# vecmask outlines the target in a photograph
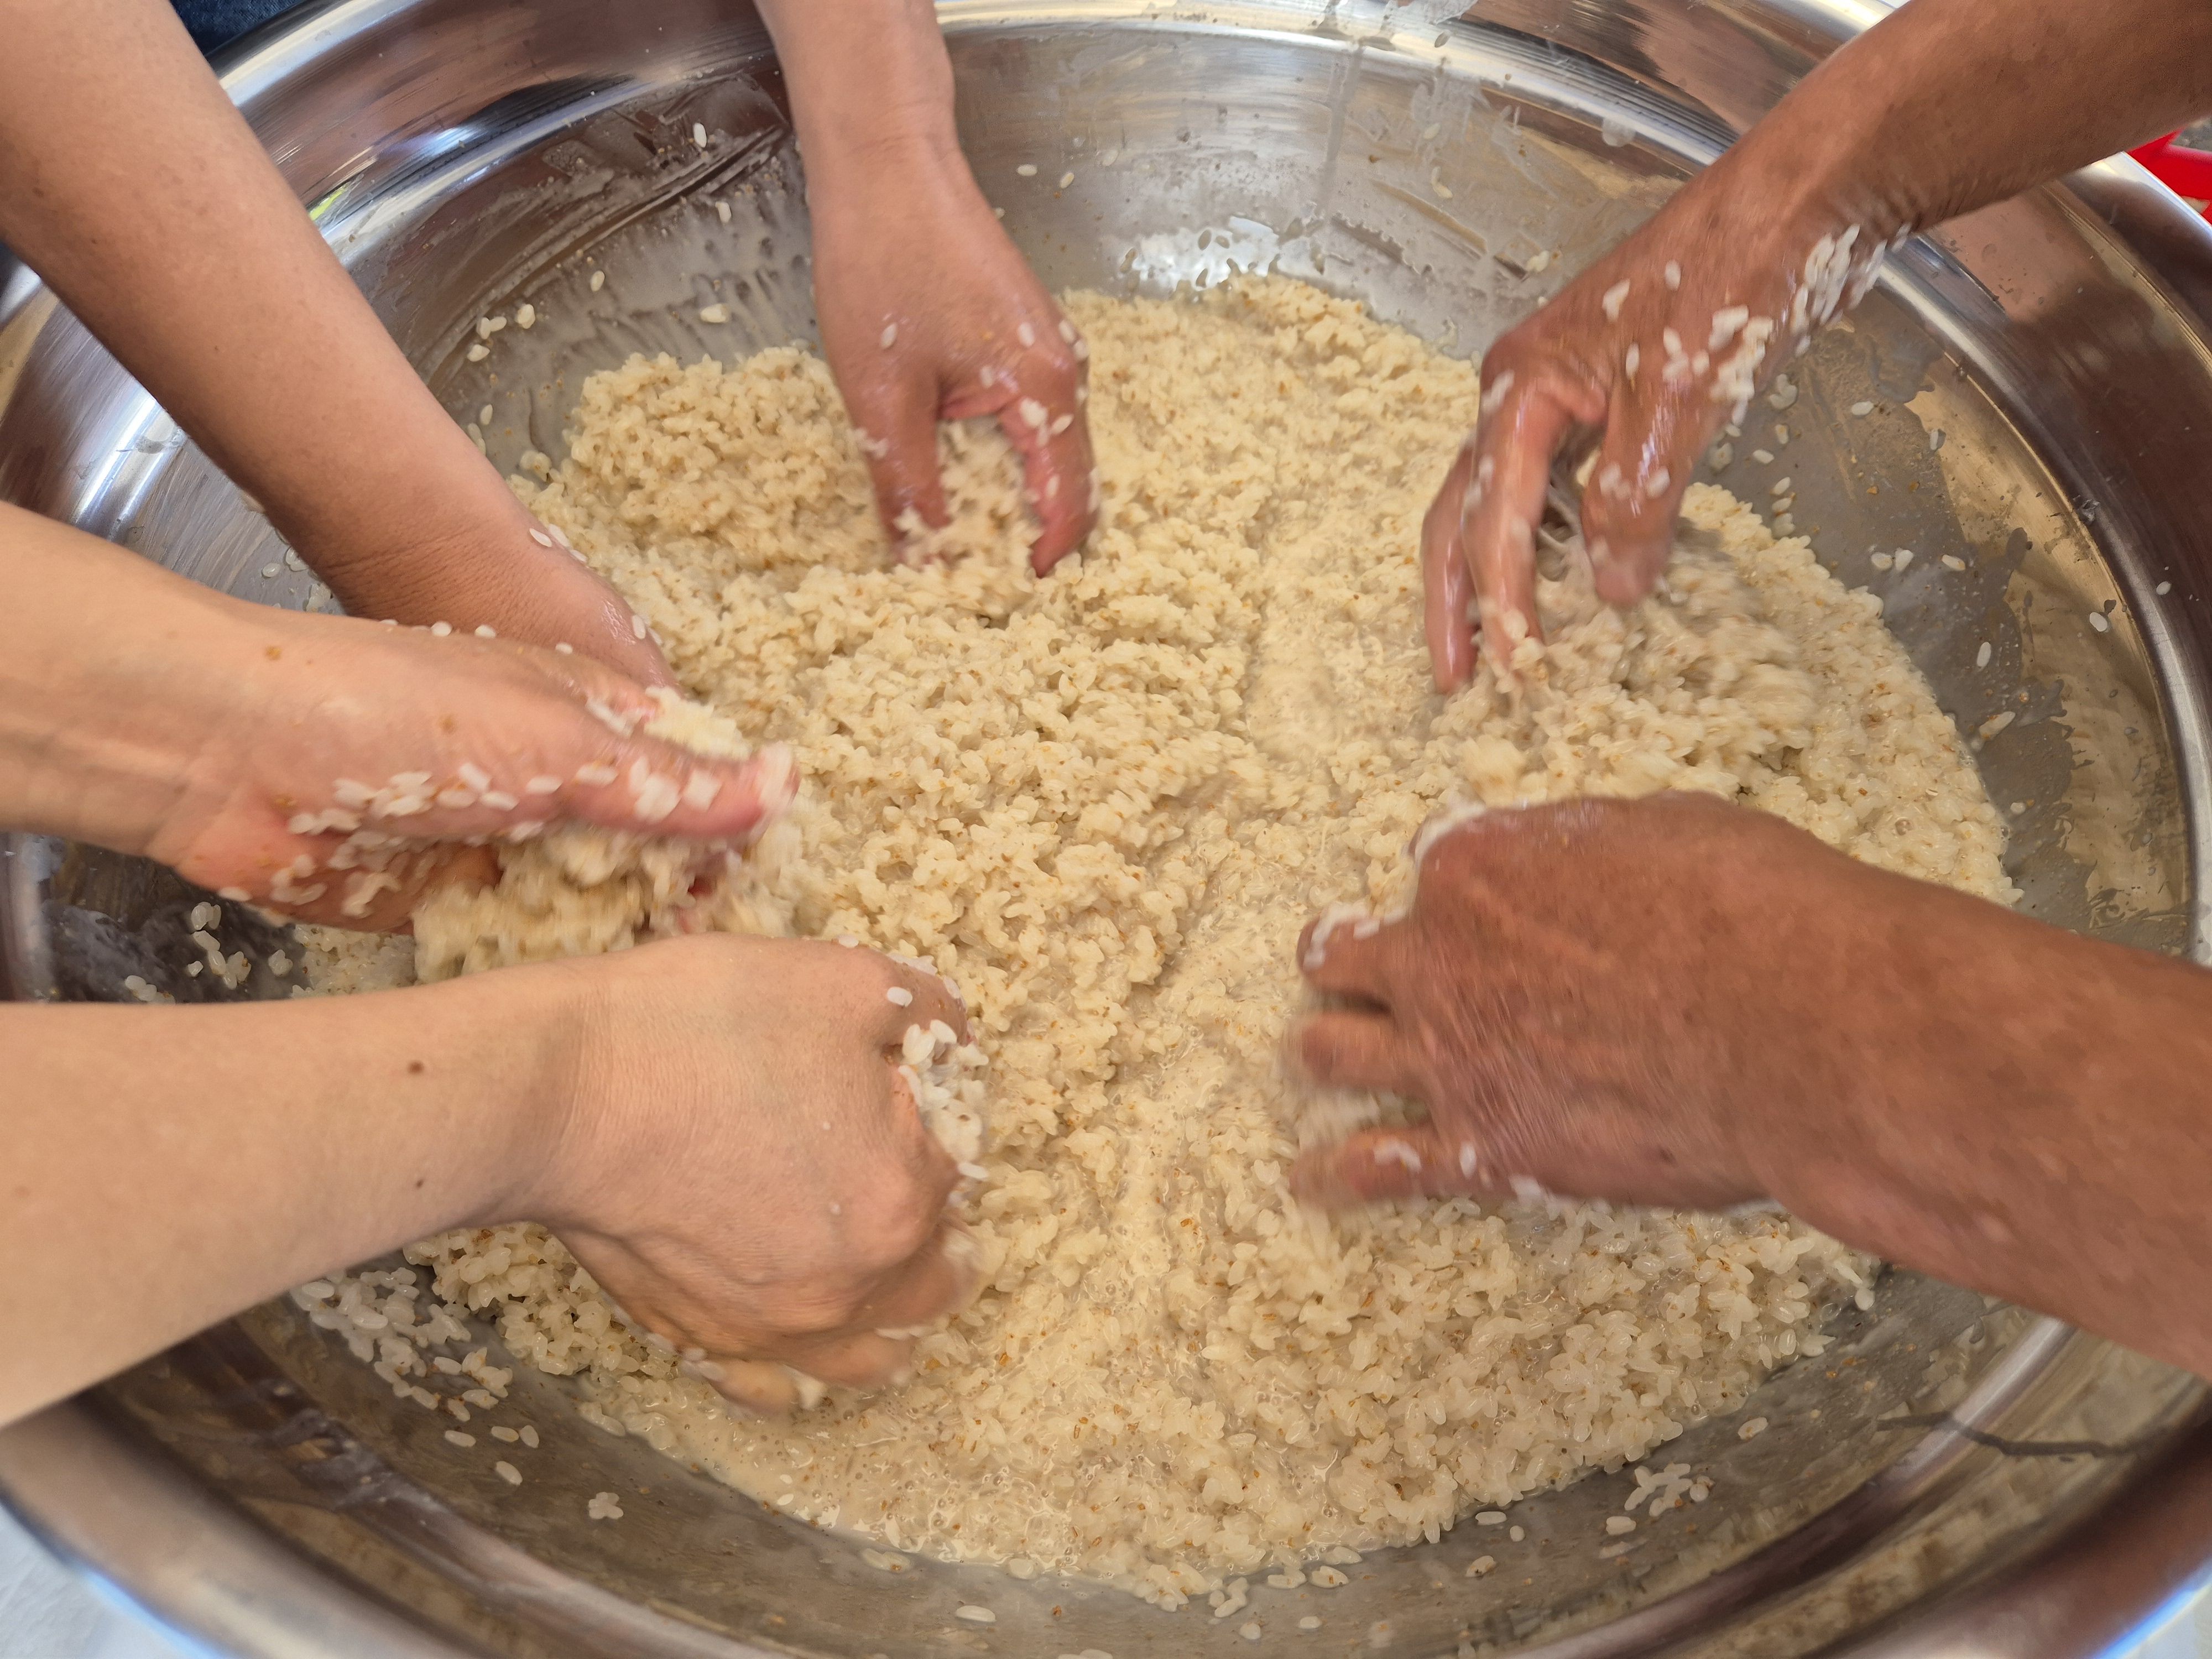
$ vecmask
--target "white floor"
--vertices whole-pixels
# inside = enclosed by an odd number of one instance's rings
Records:
[[[0,1511],[0,1659],[210,1659],[204,1650],[184,1649],[129,1613],[110,1606],[38,1546]],[[2125,1659],[2212,1659],[2212,1607],[2200,1606],[2191,1617],[2179,1618],[2127,1655]]]

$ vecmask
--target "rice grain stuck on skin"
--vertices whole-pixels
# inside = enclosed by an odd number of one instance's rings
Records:
[[[796,934],[856,938],[932,964],[962,986],[992,1070],[988,1182],[969,1202],[986,1289],[963,1316],[918,1343],[912,1382],[873,1398],[839,1392],[793,1423],[726,1415],[707,1384],[627,1333],[542,1228],[481,1229],[415,1247],[441,1297],[491,1316],[520,1359],[580,1379],[590,1420],[697,1462],[796,1516],[855,1528],[892,1551],[1091,1574],[1172,1607],[1256,1573],[1415,1540],[1596,1468],[1639,1459],[1698,1418],[1733,1410],[1773,1367],[1823,1349],[1820,1310],[1862,1291],[1871,1264],[1788,1218],[1598,1209],[1556,1200],[1412,1204],[1321,1226],[1294,1207],[1285,1174],[1304,1141],[1326,1130],[1279,1077],[1277,1044],[1300,994],[1293,948],[1303,921],[1333,899],[1385,912],[1409,890],[1403,848],[1439,808],[1693,788],[1776,812],[1870,863],[2006,900],[2002,830],[1962,743],[1864,592],[1850,592],[1723,491],[1692,485],[1686,510],[1725,550],[1679,562],[1661,594],[1624,614],[1597,605],[1581,569],[1538,586],[1547,644],[1522,641],[1510,693],[1486,665],[1465,693],[1437,698],[1421,643],[1421,516],[1480,402],[1474,369],[1309,286],[1239,277],[1188,303],[1070,295],[1067,312],[1091,349],[1089,412],[1103,488],[1101,521],[1080,558],[1036,580],[1018,461],[997,431],[970,422],[942,434],[951,524],[891,550],[877,522],[866,456],[821,361],[780,348],[730,366],[638,358],[584,385],[560,466],[517,491],[655,623],[680,678],[750,743],[788,742],[817,802],[771,880]],[[478,930],[460,957],[501,955]]]

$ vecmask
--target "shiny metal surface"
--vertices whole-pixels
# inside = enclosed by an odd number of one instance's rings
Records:
[[[2112,937],[2204,955],[2212,511],[2189,463],[2212,414],[2212,232],[2121,162],[1984,212],[1909,247],[1869,304],[1804,360],[1789,454],[1802,525],[1844,579],[1884,592],[1891,620],[1965,727],[2006,708],[2021,716],[1978,754],[1997,801],[2018,804],[2013,863],[2035,915]],[[1255,267],[1310,276],[1456,350],[1472,351],[1629,228],[1875,9],[1824,0],[1488,0],[1462,19],[1437,0],[1158,5],[1117,0],[960,0],[945,7],[977,175],[1049,283],[1162,293]],[[520,1374],[515,1398],[547,1443],[513,1492],[285,1307],[231,1322],[0,1439],[0,1494],[42,1534],[174,1623],[241,1655],[567,1655],[1244,1653],[1249,1646],[1196,1607],[1170,1616],[1098,1587],[930,1565],[894,1580],[866,1567],[851,1542],[788,1523],[638,1445],[581,1425],[560,1379]],[[1778,1374],[1737,1418],[1694,1426],[1665,1452],[1716,1476],[1713,1499],[1601,1554],[1626,1476],[1603,1474],[1517,1506],[1524,1546],[1465,1527],[1436,1546],[1372,1555],[1343,1590],[1254,1593],[1270,1643],[1317,1613],[1320,1645],[1547,1654],[2081,1654],[2101,1650],[2198,1571],[2212,1546],[2212,1445],[2191,1435],[2204,1390],[2192,1379],[1962,1291],[1895,1274],[1829,1357]],[[230,88],[396,334],[459,419],[492,403],[494,459],[556,450],[578,378],[637,349],[729,355],[811,333],[803,198],[765,37],[738,0],[608,7],[598,0],[349,0],[243,51]],[[217,586],[276,603],[306,602],[306,577],[259,578],[278,547],[268,526],[34,283],[0,287],[0,492],[98,529]],[[0,970],[12,995],[112,998],[125,972],[205,996],[172,969],[191,889],[104,854],[15,838],[0,859]],[[528,296],[545,319],[481,366],[461,357],[472,319]],[[1923,554],[1905,579],[1877,574],[1869,553],[1901,545]],[[622,1522],[587,1522],[588,1495],[622,1492]],[[950,1616],[975,1601],[1000,1614],[984,1631]],[[696,321],[709,296],[730,307],[727,328]],[[2113,631],[2092,634],[2082,612],[2110,605]]]

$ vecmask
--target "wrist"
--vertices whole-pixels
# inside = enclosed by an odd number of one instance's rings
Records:
[[[1808,250],[1821,235],[1838,235],[1856,225],[1863,251],[1927,220],[1942,169],[1898,143],[1892,94],[1897,76],[1883,41],[1862,36],[1832,54],[1737,142],[1705,175],[1735,210],[1734,231],[1755,244],[1778,237]]]
[[[2082,1087],[2074,1066],[2088,1000],[2070,987],[2094,987],[2133,957],[2020,917],[1987,901],[1868,870],[1868,897],[1853,929],[1798,959],[1826,966],[1807,973],[1798,997],[1776,1025],[1799,1036],[1774,1050],[1783,1065],[1767,1081],[1747,1152],[1765,1190],[1821,1228],[1887,1255],[1925,1261],[1926,1238],[1957,1231],[1962,1220],[2003,1201],[2002,1172],[1989,1162],[1960,1156],[1960,1147],[1987,1128],[2048,1109],[2064,1118]],[[2109,952],[2118,962],[2083,962]]]
[[[954,118],[954,80],[933,7],[919,0],[881,0],[825,6],[814,0],[770,0],[763,8],[791,92],[793,118],[811,184],[871,180],[885,171],[935,175],[950,164],[964,172]]]
[[[462,1047],[477,1073],[470,1092],[483,1114],[459,1225],[489,1225],[526,1219],[558,1226],[575,1220],[574,1171],[587,1160],[604,1155],[599,1139],[589,1133],[582,1089],[589,1028],[599,998],[592,964],[556,961],[484,973],[434,988],[470,1035]],[[483,1041],[488,1031],[502,1034],[495,1043]]]
[[[0,818],[14,828],[88,842],[132,855],[148,853],[215,743],[227,741],[240,725],[238,694],[245,667],[276,641],[256,608],[198,586],[66,527],[11,513],[5,528],[22,527],[18,595],[26,621],[22,648],[0,658]],[[96,611],[84,596],[100,594]]]
[[[636,1020],[636,1010],[623,1008],[617,986],[623,977],[625,951],[614,957],[546,963],[477,976],[470,985],[501,981],[516,1029],[528,1032],[526,1107],[507,1163],[511,1180],[488,1194],[483,1222],[526,1218],[555,1228],[593,1227],[597,1219],[591,1199],[611,1158],[621,1158],[625,1136],[619,1124],[610,1123],[607,1101],[633,1097],[639,1079],[601,1076],[609,1033]]]
[[[1905,220],[1897,208],[1868,185],[1849,150],[1827,134],[1805,134],[1778,127],[1771,142],[1762,126],[1679,193],[1667,210],[1671,233],[1665,240],[1687,271],[1692,258],[1731,277],[1722,286],[1747,301],[1778,283],[1794,283],[1802,278],[1808,257],[1824,237],[1839,239],[1856,226],[1853,252],[1861,257],[1888,239]]]
[[[817,223],[833,229],[846,222],[863,231],[878,219],[887,201],[902,215],[912,212],[916,204],[981,197],[953,130],[948,112],[942,123],[922,123],[894,115],[866,126],[842,125],[834,136],[803,140],[811,213]]]
[[[372,503],[317,498],[265,501],[271,521],[307,563],[345,599],[356,591],[379,597],[388,587],[437,586],[443,573],[497,549],[520,544],[527,538],[531,518],[506,481],[474,447],[465,434],[438,410],[435,428],[421,434],[407,470],[421,487],[380,495]],[[355,612],[374,621],[391,612]]]

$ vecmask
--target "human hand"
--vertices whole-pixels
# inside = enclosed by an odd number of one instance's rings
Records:
[[[1425,518],[1423,534],[1427,639],[1439,688],[1463,685],[1475,662],[1474,605],[1486,648],[1503,664],[1515,633],[1535,634],[1533,538],[1554,458],[1595,438],[1597,447],[1582,506],[1583,528],[1599,595],[1624,605],[1648,592],[1665,563],[1680,495],[1713,435],[1836,310],[1856,303],[1896,240],[2185,122],[2206,106],[2204,59],[2142,0],[2088,8],[2049,0],[2019,7],[1996,32],[1978,0],[1936,0],[1894,12],[1830,57],[1642,228],[1485,353],[1482,415]],[[2014,66],[2063,62],[2077,68],[2049,108],[2013,95]],[[2189,14],[2186,31],[2212,38],[2212,14]]]
[[[1662,795],[1634,801],[1595,799],[1484,814],[1434,840],[1421,866],[1417,900],[1402,920],[1334,927],[1316,945],[1311,927],[1298,945],[1309,984],[1331,1005],[1301,1019],[1290,1039],[1293,1055],[1320,1085],[1397,1094],[1427,1104],[1425,1125],[1367,1130],[1303,1158],[1292,1176],[1297,1190],[1327,1205],[1422,1194],[1506,1194],[1519,1187],[1621,1201],[1713,1209],[1766,1195],[1776,1158],[1810,1109],[1835,1113],[1858,1092],[1909,1073],[1935,1076],[1923,1048],[1959,1043],[1903,1016],[1899,986],[1987,948],[2021,955],[2020,940],[1991,941],[1990,929],[2043,933],[1996,906],[1858,864],[1774,817],[1694,795]]]
[[[2203,1214],[2203,1105],[2212,975],[2191,962],[2075,936],[1985,901],[1857,863],[1776,817],[1702,796],[1661,795],[1492,811],[1432,838],[1411,911],[1401,920],[1308,928],[1298,946],[1310,986],[1328,1002],[1290,1034],[1291,1056],[1321,1085],[1399,1095],[1427,1106],[1426,1121],[1365,1130],[1302,1155],[1290,1177],[1301,1198],[1330,1207],[1420,1195],[1565,1196],[1706,1210],[1771,1200],[1814,1227],[1885,1261],[2045,1311],[2212,1376],[2212,1321],[2176,1316],[2212,1255]]]
[[[559,537],[522,507],[484,462],[485,477],[473,504],[453,498],[441,503],[436,526],[407,520],[377,527],[350,521],[334,535],[301,527],[301,556],[330,586],[350,616],[428,627],[443,621],[461,635],[489,626],[501,639],[549,648],[563,644],[643,686],[676,686],[676,679],[658,643],[620,594]]]
[[[1095,473],[1085,412],[1087,348],[997,222],[957,150],[916,140],[880,144],[857,160],[819,147],[809,152],[816,258],[816,297],[825,353],[868,455],[879,512],[895,542],[906,540],[911,512],[930,527],[948,521],[938,465],[937,422],[994,416],[1023,459],[1028,496],[1041,526],[1030,557],[1039,575],[1081,544],[1097,516]]]
[[[787,806],[794,785],[787,753],[775,749],[744,763],[706,759],[635,731],[659,709],[644,689],[597,662],[506,641],[254,609],[243,637],[229,634],[182,660],[149,737],[180,757],[133,849],[173,866],[189,880],[285,915],[357,928],[400,928],[422,893],[446,880],[495,877],[494,854],[469,839],[522,838],[562,819],[709,843],[744,839]],[[362,852],[356,831],[440,843],[387,857]],[[667,780],[659,791],[640,787],[651,777]]]
[[[1575,445],[1597,440],[1581,503],[1582,530],[1597,593],[1613,605],[1631,605],[1649,592],[1666,564],[1681,497],[1704,452],[1724,423],[1743,421],[1753,395],[1838,308],[1856,303],[1875,276],[1886,243],[1826,210],[1784,210],[1788,198],[1759,185],[1759,168],[1721,162],[1686,187],[1654,218],[1485,352],[1480,416],[1423,521],[1426,633],[1436,682],[1445,691],[1463,685],[1474,670],[1478,632],[1501,665],[1510,664],[1512,639],[1539,635],[1534,595],[1534,526],[1540,521],[1555,459]]]
[[[945,1203],[960,1178],[953,1160],[927,1131],[896,1066],[906,1031],[939,1021],[968,1041],[964,1012],[944,981],[866,950],[814,942],[708,935],[658,943],[555,969],[591,979],[575,1040],[566,1106],[549,1131],[543,1172],[519,1204],[552,1228],[628,1317],[667,1343],[726,1395],[757,1411],[788,1410],[802,1390],[786,1366],[824,1382],[867,1388],[894,1379],[908,1364],[914,1330],[963,1307],[978,1280],[978,1252]]]
[[[673,684],[656,647],[632,627],[629,606],[552,542],[416,374],[168,9],[138,0],[101,0],[70,15],[9,15],[9,54],[0,68],[0,149],[11,161],[0,180],[0,238],[32,264],[224,471],[247,489],[279,532],[357,617],[496,629],[502,636],[550,647],[562,641],[645,684]],[[111,90],[115,106],[94,143],[58,142],[52,120],[94,84]]]

